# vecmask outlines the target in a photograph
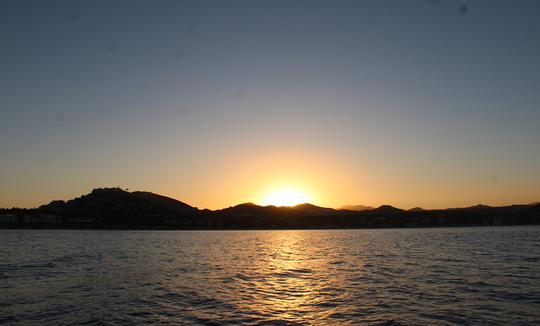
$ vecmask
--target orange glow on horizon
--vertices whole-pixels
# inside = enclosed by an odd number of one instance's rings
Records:
[[[310,202],[311,198],[307,193],[303,191],[296,188],[290,187],[284,188],[278,188],[271,191],[266,194],[260,201],[262,205],[287,206],[294,206],[299,204],[306,203]]]

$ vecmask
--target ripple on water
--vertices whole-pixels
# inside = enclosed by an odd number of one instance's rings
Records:
[[[382,230],[244,231],[187,232],[147,231],[28,231],[0,230],[4,245],[0,249],[0,323],[96,324],[101,325],[144,323],[217,325],[222,324],[342,324],[353,323],[381,325],[440,324],[540,324],[540,276],[540,253],[537,249],[540,227],[486,228]]]

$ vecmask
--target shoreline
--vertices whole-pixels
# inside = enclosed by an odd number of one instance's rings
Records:
[[[309,230],[365,230],[414,229],[428,229],[459,228],[479,228],[484,227],[489,228],[494,227],[498,228],[503,227],[530,226],[540,226],[540,222],[535,224],[518,224],[496,225],[460,225],[438,226],[417,226],[383,227],[385,226],[377,227],[320,227],[278,228],[205,228],[145,228],[131,227],[109,228],[100,228],[62,227],[10,227],[0,226],[0,230],[54,230],[63,231],[67,230],[72,231],[286,231]]]

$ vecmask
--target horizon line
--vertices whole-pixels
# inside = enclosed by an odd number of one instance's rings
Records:
[[[99,188],[94,188],[88,193],[67,200],[61,199],[54,199],[48,202],[35,207],[20,207],[16,206],[8,207],[0,207],[1,210],[18,209],[24,209],[33,210],[56,201],[60,201],[67,202],[90,194],[96,190],[108,190],[117,189],[129,193],[134,193],[139,192],[144,193],[148,193],[164,197],[175,200],[194,208],[198,210],[205,210],[216,211],[248,204],[260,207],[292,208],[304,205],[309,205],[326,209],[340,210],[357,211],[357,212],[375,210],[379,208],[387,206],[405,211],[409,211],[415,209],[420,209],[428,211],[433,210],[462,209],[471,208],[481,206],[490,207],[492,208],[514,206],[530,206],[540,204],[540,201],[536,201],[525,203],[515,203],[503,205],[492,205],[481,203],[474,204],[469,206],[450,206],[443,208],[425,208],[419,205],[414,206],[408,209],[399,207],[388,203],[379,205],[375,207],[370,205],[356,204],[346,204],[339,207],[331,207],[323,206],[310,202],[299,203],[294,205],[271,205],[258,204],[251,201],[243,202],[225,207],[215,209],[205,208],[199,208],[198,206],[194,206],[175,197],[144,190],[138,190],[130,191],[129,188],[115,187],[97,187]],[[364,206],[366,209],[359,210],[344,208],[348,206]]]

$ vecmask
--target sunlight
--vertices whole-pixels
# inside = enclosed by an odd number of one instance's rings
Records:
[[[262,205],[287,206],[294,206],[299,204],[306,203],[310,201],[310,197],[306,193],[296,189],[292,188],[285,188],[281,189],[278,189],[271,192],[262,200]]]

